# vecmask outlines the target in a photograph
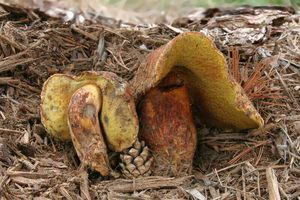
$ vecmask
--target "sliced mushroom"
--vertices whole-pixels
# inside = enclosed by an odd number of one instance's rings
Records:
[[[41,119],[47,131],[53,136],[62,140],[66,140],[70,139],[70,131],[67,122],[67,110],[71,97],[75,92],[78,89],[87,84],[94,84],[101,89],[102,95],[102,108],[100,114],[100,123],[102,124],[106,141],[108,146],[111,150],[119,152],[131,146],[137,138],[138,130],[138,121],[134,101],[127,83],[114,74],[109,72],[86,72],[78,76],[71,76],[63,74],[56,74],[50,77],[44,84],[41,96]]]
[[[68,125],[71,137],[78,156],[83,164],[90,167],[95,170],[101,173],[101,175],[106,176],[108,175],[110,170],[107,149],[100,127],[98,115],[101,108],[102,102],[101,90],[97,86],[92,84],[88,84],[77,89],[72,96],[68,107],[67,118]]]

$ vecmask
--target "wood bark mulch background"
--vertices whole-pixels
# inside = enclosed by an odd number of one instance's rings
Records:
[[[81,23],[82,15],[77,15],[67,23],[58,17],[51,17],[36,9],[28,9],[17,6],[0,5],[0,199],[33,199],[37,200],[56,199],[217,199],[300,199],[300,13],[291,8],[283,7],[245,7],[226,9],[209,9],[203,12],[176,19],[171,24],[139,25],[125,23],[112,19],[90,14],[90,17]],[[87,70],[101,70],[114,72],[126,80],[131,80],[140,64],[147,54],[167,42],[180,33],[186,31],[200,31],[211,37],[227,59],[232,73],[247,91],[255,106],[264,118],[266,125],[264,129],[245,132],[237,132],[208,128],[199,128],[197,152],[194,161],[194,170],[191,176],[174,178],[155,176],[132,180],[109,178],[103,178],[94,172],[80,170],[78,159],[71,143],[64,143],[54,140],[47,135],[41,123],[39,113],[40,94],[43,83],[51,75],[55,73],[77,74]]]

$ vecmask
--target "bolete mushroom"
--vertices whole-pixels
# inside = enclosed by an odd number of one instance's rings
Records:
[[[258,128],[263,126],[263,120],[250,101],[239,84],[232,78],[228,72],[228,67],[224,57],[211,40],[203,34],[198,32],[187,32],[179,35],[163,46],[150,53],[138,70],[136,75],[131,83],[136,99],[142,99],[140,109],[140,135],[152,151],[170,161],[174,164],[174,159],[178,166],[183,161],[173,156],[177,153],[185,152],[189,149],[190,156],[186,156],[187,163],[191,163],[195,150],[195,138],[192,130],[186,130],[185,137],[179,136],[173,132],[180,131],[180,127],[187,127],[186,121],[182,120],[181,125],[178,119],[178,115],[189,116],[189,113],[183,113],[189,109],[182,109],[182,104],[186,95],[182,88],[187,87],[191,98],[191,102],[186,100],[187,106],[191,103],[198,109],[195,114],[200,118],[201,122],[207,126],[240,130]],[[174,108],[162,108],[162,104],[156,104],[161,99],[168,99],[168,101],[174,103]],[[161,92],[161,84],[166,88],[171,88],[175,86],[175,91],[166,93]],[[164,116],[168,115],[168,120],[167,118],[159,120],[160,115]],[[153,105],[160,106],[160,110]],[[176,84],[181,87],[176,89]],[[189,127],[193,121],[189,121]],[[161,136],[164,134],[170,134],[167,136]],[[175,77],[170,80],[169,76]],[[174,98],[177,95],[183,96]],[[178,145],[180,142],[185,145]],[[174,100],[169,100],[173,96]],[[153,113],[157,114],[153,118]],[[170,137],[174,137],[171,142]],[[165,83],[161,83],[163,79]]]
[[[63,140],[70,140],[72,135],[75,148],[83,162],[86,162],[94,168],[103,169],[99,172],[107,175],[107,171],[105,165],[101,166],[94,164],[100,162],[95,159],[99,157],[98,153],[103,153],[101,160],[106,162],[107,158],[105,141],[110,150],[118,152],[130,147],[136,140],[139,126],[134,102],[129,85],[116,75],[109,72],[85,72],[78,76],[72,76],[64,74],[56,74],[51,76],[44,84],[41,96],[41,120],[49,134],[56,138]],[[89,144],[95,144],[94,151],[88,151]],[[99,123],[93,120],[98,120],[98,114],[100,119]],[[87,154],[94,152],[94,155]],[[103,132],[103,136],[99,135]],[[89,156],[88,160],[85,156]]]

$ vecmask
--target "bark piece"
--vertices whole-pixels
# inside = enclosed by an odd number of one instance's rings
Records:
[[[62,140],[70,140],[70,134],[67,122],[67,109],[72,95],[77,89],[87,84],[94,84],[100,88],[103,96],[102,103],[102,109],[100,115],[100,123],[102,124],[108,147],[112,150],[119,152],[131,146],[136,140],[138,132],[138,121],[134,101],[132,97],[131,91],[127,83],[114,74],[109,72],[85,72],[78,76],[71,76],[63,74],[56,74],[50,77],[44,84],[41,96],[41,119],[48,133],[49,133],[53,136]]]
[[[228,67],[224,57],[211,40],[203,34],[198,32],[186,32],[176,37],[168,43],[149,54],[145,61],[138,70],[136,75],[132,81],[131,85],[135,92],[135,96],[139,97],[146,93],[152,88],[158,85],[171,71],[175,71],[183,80],[188,87],[194,104],[198,107],[199,113],[197,113],[200,117],[203,123],[209,126],[224,128],[230,128],[239,130],[244,129],[258,128],[263,126],[263,120],[250,101],[239,84],[228,74]]]
[[[193,119],[191,107],[187,87],[183,85],[182,86],[174,85],[174,80],[172,86],[168,80],[161,85],[148,91],[141,103],[140,118],[140,136],[142,140],[145,140],[150,149],[154,152],[155,162],[155,171],[161,174],[179,175],[191,172],[193,157],[195,152],[197,140],[197,134]]]
[[[67,116],[69,129],[72,140],[77,153],[81,161],[84,165],[89,166],[93,169],[101,173],[101,175],[106,176],[108,175],[110,170],[107,149],[104,139],[101,132],[98,116],[102,103],[101,90],[95,85],[89,84],[79,88],[72,96],[68,107],[68,111]]]

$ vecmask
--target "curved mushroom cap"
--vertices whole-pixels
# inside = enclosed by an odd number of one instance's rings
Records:
[[[175,71],[185,82],[189,86],[191,95],[193,99],[193,103],[199,108],[199,114],[201,121],[209,126],[217,127],[239,129],[237,130],[256,128],[263,126],[263,120],[250,101],[239,84],[228,74],[228,67],[224,57],[211,40],[203,34],[198,32],[186,32],[176,37],[168,43],[149,54],[147,58],[138,71],[134,79],[132,80],[131,85],[135,92],[136,97],[140,96],[156,85],[171,71]]]
[[[67,109],[72,95],[77,89],[87,84],[95,84],[100,88],[103,96],[102,109],[100,115],[101,122],[105,133],[105,138],[110,149],[114,151],[121,151],[131,146],[137,138],[138,130],[138,121],[134,101],[127,83],[123,81],[115,74],[108,72],[86,72],[78,76],[73,76],[62,74],[56,74],[50,77],[44,84],[41,96],[41,120],[49,134],[62,140],[70,140],[70,133],[67,122]]]

